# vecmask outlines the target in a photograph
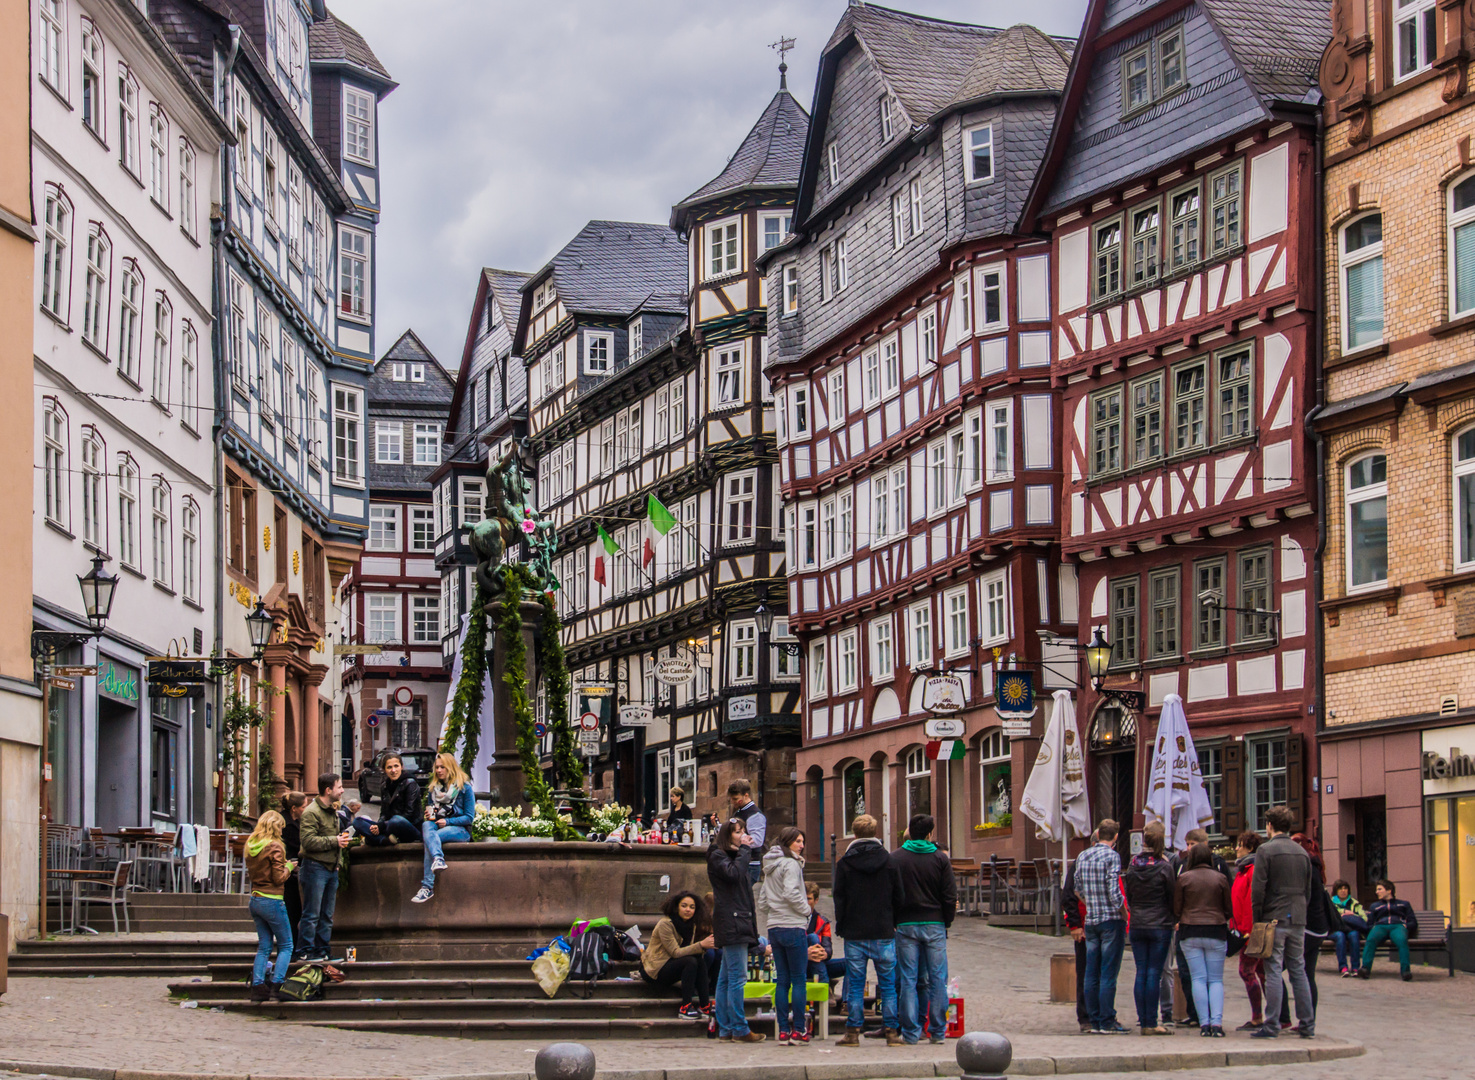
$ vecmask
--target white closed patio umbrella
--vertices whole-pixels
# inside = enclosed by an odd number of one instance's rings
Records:
[[[1048,841],[1059,841],[1062,847],[1061,886],[1068,871],[1068,838],[1089,836],[1092,830],[1084,772],[1084,759],[1071,692],[1061,689],[1053,695],[1051,712],[1035,762],[1026,783],[1019,810],[1035,823],[1037,836]],[[1057,933],[1061,905],[1057,902]]]
[[[1149,793],[1144,811],[1146,822],[1159,821],[1163,823],[1168,844],[1173,850],[1182,851],[1187,845],[1187,833],[1196,828],[1209,828],[1213,823],[1214,817],[1180,695],[1168,694],[1164,700],[1157,731],[1149,775]]]

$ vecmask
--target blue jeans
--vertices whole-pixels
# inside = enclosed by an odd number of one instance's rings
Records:
[[[252,973],[252,985],[258,985],[265,981],[280,983],[285,979],[291,957],[293,938],[284,900],[253,896],[248,905],[258,936],[258,947]],[[267,980],[268,968],[275,944],[275,964],[271,979]]]
[[[775,1006],[778,1028],[781,1034],[805,1029],[807,954],[807,936],[804,928],[776,927],[769,930],[768,939],[772,947],[776,973]]]
[[[1361,940],[1359,932],[1354,930],[1332,932],[1332,937],[1337,958],[1339,970],[1346,970],[1350,967],[1356,969],[1360,962]]]
[[[1181,939],[1180,944],[1190,972],[1192,993],[1200,1026],[1222,1027],[1224,1000],[1223,972],[1226,956],[1226,942],[1215,938],[1191,937]]]
[[[847,1008],[847,1027],[860,1031],[864,1026],[864,994],[866,965],[869,960],[875,967],[878,992],[881,1003],[883,1026],[889,1030],[898,1030],[896,963],[896,941],[892,939],[874,939],[870,940],[845,940],[845,1000]]]
[[[468,842],[471,838],[470,833],[466,828],[458,826],[449,826],[439,829],[434,822],[428,821],[422,825],[422,834],[424,846],[424,869],[421,886],[434,891],[435,881],[432,866],[434,858],[443,858],[443,844],[449,842]]]
[[[1155,929],[1144,928],[1130,930],[1130,941],[1136,969],[1134,996],[1139,1026],[1149,1028],[1157,1026],[1162,973],[1171,947],[1172,932],[1170,928]]]
[[[809,980],[820,981],[832,981],[845,977],[845,963],[843,957],[838,958],[831,956],[822,961],[808,960],[807,965],[807,972]],[[819,935],[811,933],[806,936],[807,947],[822,944]]]
[[[1092,1027],[1099,1030],[1118,1023],[1115,1005],[1117,980],[1123,952],[1125,922],[1122,918],[1085,926],[1086,961],[1085,990],[1087,1009]]]
[[[745,1016],[743,992],[746,981],[748,946],[744,944],[734,944],[721,947],[721,963],[715,997],[715,1008],[719,1035],[741,1037],[747,1035],[750,1030]]]
[[[391,835],[403,842],[419,842],[422,834],[410,821],[400,815],[396,815],[379,824],[380,830],[378,836],[369,832],[368,824],[361,818],[354,819],[354,831],[365,838],[366,846],[385,846],[389,844]]]
[[[303,857],[298,870],[302,905],[302,913],[296,934],[296,956],[309,958],[328,958],[338,883],[337,867],[330,868],[312,857]]]
[[[920,970],[928,985],[928,1027],[932,1039],[943,1037],[946,1030],[948,968],[946,946],[946,929],[942,923],[922,923],[899,926],[896,931],[899,995],[899,1030],[905,1043],[914,1044],[920,1040],[922,1030],[917,989]]]

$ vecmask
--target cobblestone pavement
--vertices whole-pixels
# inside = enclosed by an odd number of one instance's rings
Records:
[[[342,1031],[260,1021],[242,1014],[178,1008],[158,978],[49,979],[15,977],[0,1004],[0,1059],[96,1069],[293,1077],[429,1077],[530,1071],[537,1042],[474,1041]],[[1401,1080],[1471,1076],[1469,1034],[1475,1027],[1475,978],[1420,967],[1413,983],[1403,984],[1385,963],[1371,982],[1338,979],[1322,959],[1319,1038],[1310,1043],[1286,1037],[1269,1047],[1290,1052],[1360,1041],[1368,1047],[1367,1056],[1315,1064],[1180,1071],[1183,1080],[1236,1075],[1314,1080]],[[1093,1038],[1077,1035],[1073,1006],[1048,1004],[1048,956],[1069,950],[1070,941],[987,927],[981,920],[961,918],[950,936],[951,968],[962,981],[968,1029],[1002,1031],[1014,1041],[1016,1058],[1058,1057],[1060,1070],[1086,1074],[1094,1054],[1129,1055],[1118,1067],[1169,1067],[1192,1063],[1180,1055],[1264,1049],[1241,1034],[1212,1044],[1189,1032],[1166,1038]],[[953,1046],[841,1050],[828,1043],[784,1049],[772,1044],[739,1048],[701,1040],[621,1041],[594,1044],[601,1071],[666,1070],[665,1080],[678,1080],[681,1070],[720,1067],[727,1076],[757,1075],[759,1066],[773,1080],[803,1080],[798,1069],[773,1071],[773,1066],[896,1063],[895,1075],[911,1075],[954,1062]],[[1237,980],[1227,986],[1226,1028],[1248,1018],[1248,1006]],[[1117,1005],[1124,1021],[1131,1019],[1131,954],[1123,964]],[[886,1076],[885,1066],[866,1075]]]

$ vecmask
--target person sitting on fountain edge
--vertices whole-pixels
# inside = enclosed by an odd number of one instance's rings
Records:
[[[689,891],[682,891],[671,897],[662,906],[663,916],[653,930],[649,946],[642,952],[641,963],[646,976],[659,986],[680,986],[683,1000],[677,1016],[686,1019],[699,1019],[711,1013],[711,967],[705,953],[716,944],[709,927],[710,916],[697,896]]]
[[[472,784],[452,753],[437,754],[434,769],[434,780],[430,786],[423,816],[422,837],[424,844],[424,871],[420,888],[412,898],[413,903],[425,903],[433,897],[436,873],[447,868],[443,850],[443,843],[469,841],[475,810],[475,796]]]
[[[370,846],[380,846],[402,842],[418,842],[421,838],[421,833],[415,822],[420,816],[421,792],[413,776],[405,774],[401,757],[391,754],[384,762],[385,781],[380,798],[379,822],[356,828]]]

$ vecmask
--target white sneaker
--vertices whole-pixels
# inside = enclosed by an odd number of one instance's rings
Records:
[[[447,864],[442,857],[437,856],[433,860],[431,869],[433,873],[445,870],[447,868]]]
[[[412,903],[424,903],[431,899],[434,895],[432,890],[426,887],[422,886],[412,898]]]

